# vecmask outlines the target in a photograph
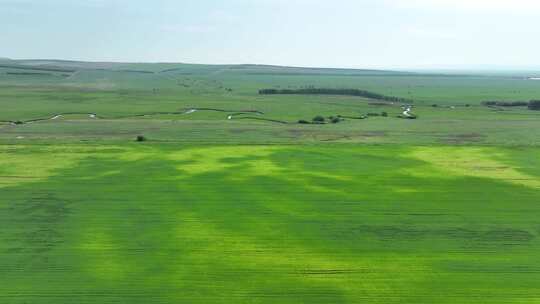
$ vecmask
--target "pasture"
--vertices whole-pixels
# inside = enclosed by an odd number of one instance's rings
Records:
[[[525,107],[506,108],[481,106],[481,102],[487,100],[507,100],[526,101],[540,97],[540,84],[524,74],[500,75],[453,75],[357,70],[285,68],[264,66],[209,66],[178,64],[110,64],[100,63],[15,61],[18,63],[0,65],[0,142],[8,143],[65,142],[95,141],[126,142],[142,134],[155,141],[164,142],[244,144],[345,142],[354,143],[514,145],[537,145],[538,139],[536,131],[540,126],[540,111],[530,111]],[[403,112],[402,104],[349,96],[297,95],[259,95],[258,91],[265,88],[291,89],[313,87],[365,89],[382,94],[413,100],[414,112],[421,118],[413,122],[395,118]],[[379,114],[383,112],[388,113],[388,117],[374,117],[364,120],[346,119],[337,125],[298,125],[299,120],[310,121],[315,115],[330,116],[358,117],[372,113]],[[30,121],[38,119],[42,121],[21,125],[9,125],[16,121]],[[251,111],[228,119],[229,115],[247,111]],[[99,119],[91,118],[88,114],[96,114]]]

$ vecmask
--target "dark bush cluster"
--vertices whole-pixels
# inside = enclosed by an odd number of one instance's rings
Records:
[[[330,116],[329,119],[331,123],[335,124],[340,122],[344,119],[340,118],[342,117],[338,115],[339,116]]]
[[[540,110],[540,100],[531,100],[528,105],[528,108],[531,110]]]
[[[318,115],[319,116],[314,117],[312,121],[315,123],[325,123],[326,119],[322,116]]]
[[[331,123],[335,124],[341,122],[342,120],[342,119],[338,117],[334,117],[330,119]]]
[[[302,119],[298,120],[297,124],[324,124],[329,123],[336,124],[341,122],[347,119],[366,119],[370,117],[387,117],[390,115],[386,112],[382,112],[380,113],[369,113],[365,115],[359,116],[344,116],[340,115],[325,117],[321,115],[316,116],[310,121]],[[416,119],[416,116],[412,117],[400,116],[400,118],[405,118]]]
[[[528,102],[520,101],[486,101],[482,102],[483,105],[488,106],[510,107],[528,107],[528,109],[533,110],[540,110],[540,100],[532,100]]]
[[[392,96],[388,96],[381,94],[365,90],[353,89],[345,89],[323,88],[302,88],[300,89],[263,89],[259,90],[259,94],[264,95],[274,95],[278,94],[297,95],[334,95],[355,96],[368,98],[372,99],[381,100],[392,102],[397,102],[412,103],[412,100],[399,97]]]
[[[136,137],[136,141],[138,142],[142,142],[146,141],[146,137],[145,137],[141,135],[140,135]]]
[[[302,120],[304,119],[298,120],[298,124],[325,124],[328,122],[333,123],[331,124],[336,124],[344,120],[344,118],[340,115],[334,116],[330,116],[327,118],[323,117],[325,116],[318,115],[311,120],[313,121]]]
[[[481,103],[483,104],[481,105],[490,106],[509,107],[515,107],[524,106],[528,106],[529,104],[529,102],[521,101],[485,101]]]

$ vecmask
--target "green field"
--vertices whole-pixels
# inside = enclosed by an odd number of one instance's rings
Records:
[[[479,104],[486,100],[528,100],[540,97],[540,81],[526,79],[535,74],[453,75],[354,70],[283,68],[264,66],[210,66],[171,64],[119,64],[64,62],[16,61],[10,64],[0,64],[0,142],[9,143],[66,142],[94,141],[123,142],[131,140],[137,135],[143,134],[151,140],[163,142],[248,144],[261,143],[310,143],[329,142],[416,144],[534,145],[538,144],[538,133],[526,131],[540,129],[540,111],[529,111],[523,107],[490,109]],[[413,122],[394,118],[402,112],[401,105],[344,96],[259,95],[257,90],[265,88],[299,88],[308,86],[363,89],[414,100],[414,112],[422,118]],[[298,120],[311,120],[315,115],[332,116],[356,116],[388,112],[389,118],[376,117],[366,120],[348,120],[336,125],[298,125]],[[9,122],[49,118],[61,113],[84,113],[84,115],[65,115],[55,120],[10,127]],[[223,110],[227,112],[203,111],[182,115],[152,115],[138,118],[133,115],[174,112],[209,108]],[[239,111],[261,111],[264,115],[243,115],[228,121],[228,115]],[[284,124],[248,119],[253,117],[288,122]],[[89,119],[88,113],[98,114],[101,119]],[[56,72],[60,69],[76,72]],[[40,70],[29,70],[37,65]],[[42,73],[37,75],[23,73]]]
[[[0,303],[16,304],[159,303],[540,303],[540,112],[521,108],[490,108],[480,105],[483,100],[540,100],[540,81],[528,80],[529,74],[425,74],[385,71],[289,68],[264,66],[207,66],[176,64],[122,64],[49,61],[0,61],[0,275]],[[259,88],[299,88],[308,86],[363,89],[414,100],[415,120],[398,118],[403,105],[345,96],[258,95]],[[336,124],[297,124],[298,119],[311,120],[315,115],[356,117],[385,111],[390,115],[346,120]],[[136,135],[145,135],[146,142],[135,143]]]

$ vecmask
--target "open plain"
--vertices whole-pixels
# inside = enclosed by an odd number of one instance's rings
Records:
[[[495,100],[527,101],[540,98],[540,87],[535,73],[452,74],[365,70],[317,69],[251,65],[131,64],[33,60],[0,60],[0,293],[0,304],[126,303],[539,303],[540,293],[540,112],[523,107],[487,106],[481,102]],[[366,90],[381,95],[380,99],[334,94],[259,94],[259,90],[310,90],[314,88]]]

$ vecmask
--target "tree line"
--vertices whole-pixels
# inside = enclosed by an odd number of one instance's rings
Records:
[[[287,95],[333,95],[354,96],[386,101],[393,102],[412,103],[413,101],[409,99],[398,97],[385,95],[365,90],[355,89],[322,88],[303,88],[299,89],[263,89],[259,90],[259,94],[264,95],[276,95],[280,94]]]
[[[510,107],[528,106],[529,104],[529,102],[523,101],[485,101],[481,103],[483,104],[481,105],[490,106]]]
[[[486,101],[482,102],[482,105],[489,106],[510,107],[527,107],[531,110],[540,110],[540,100],[532,100],[528,102],[524,101]]]

